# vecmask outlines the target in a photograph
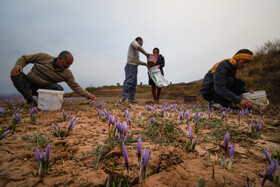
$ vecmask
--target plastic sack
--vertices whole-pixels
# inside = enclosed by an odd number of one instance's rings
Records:
[[[168,86],[169,83],[161,73],[160,69],[156,66],[149,68],[148,73],[151,78],[154,82],[157,87],[161,87]]]
[[[249,100],[253,105],[254,108],[261,109],[265,109],[268,104],[269,104],[269,99],[268,101],[267,96],[265,90],[261,90],[263,91],[256,91],[253,93],[244,93],[242,94],[242,98]]]

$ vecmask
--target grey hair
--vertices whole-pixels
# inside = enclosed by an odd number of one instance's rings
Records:
[[[62,57],[64,59],[68,57],[72,57],[73,58],[72,54],[68,51],[62,51],[58,56],[58,57]]]

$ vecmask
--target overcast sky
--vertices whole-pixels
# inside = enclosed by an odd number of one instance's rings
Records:
[[[128,46],[137,36],[141,36],[144,41],[143,48],[150,54],[155,46],[165,58],[166,65],[164,69],[166,79],[172,83],[187,82],[203,78],[207,71],[217,62],[225,58],[232,57],[240,48],[247,48],[254,51],[268,40],[272,41],[280,38],[280,0],[140,0],[78,0],[0,0],[0,93],[12,93],[17,92],[10,79],[10,71],[18,58],[22,55],[44,52],[56,56],[63,50],[69,50],[74,55],[74,63],[70,68],[74,75],[76,80],[82,87],[123,84],[124,78],[124,69],[126,62]],[[147,68],[143,66],[138,66],[138,83],[148,84]],[[69,92],[70,88],[64,83],[65,92]],[[28,65],[24,70],[26,74],[32,66]],[[141,60],[146,61],[144,55],[140,54]]]

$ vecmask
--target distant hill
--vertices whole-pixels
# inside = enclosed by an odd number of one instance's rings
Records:
[[[203,100],[199,93],[199,89],[200,89],[202,82],[202,78],[201,80],[191,81],[193,82],[183,83],[185,82],[171,84],[163,88],[162,89],[161,97],[162,99],[175,100],[184,100],[184,98],[190,96],[190,97],[194,97],[199,101],[203,102]],[[115,86],[111,85],[113,86],[93,87],[87,87],[86,90],[98,97],[120,97],[121,95],[122,90],[122,86]],[[136,99],[143,99],[152,100],[151,90],[151,86],[147,85],[138,85],[136,91],[136,96],[135,94]],[[79,96],[74,93],[72,92],[73,93],[68,93],[64,95],[66,96],[75,96],[73,97]]]

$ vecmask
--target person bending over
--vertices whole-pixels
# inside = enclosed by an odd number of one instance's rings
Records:
[[[241,79],[236,78],[236,71],[245,68],[253,59],[253,54],[250,50],[246,49],[240,49],[232,58],[223,60],[215,64],[209,71],[205,76],[201,87],[200,92],[204,99],[210,102],[210,105],[217,106],[216,104],[219,104],[225,107],[231,107],[233,102],[235,104],[240,104],[246,108],[251,108],[252,104],[250,101],[242,99],[238,96],[249,91],[245,88],[245,82]],[[250,92],[253,93],[252,89]]]
[[[36,101],[33,99],[33,95],[38,95],[37,90],[40,89],[46,89],[63,91],[63,87],[56,83],[60,82],[65,81],[73,91],[82,96],[96,101],[96,97],[83,89],[79,85],[75,80],[73,75],[69,67],[73,64],[74,59],[71,53],[67,51],[62,51],[57,58],[44,53],[40,53],[29,55],[24,55],[19,58],[11,71],[11,78],[13,83],[16,88],[23,96],[27,100],[27,104],[31,104],[36,105]],[[23,72],[23,68],[30,63],[34,64],[31,70],[27,75]]]

